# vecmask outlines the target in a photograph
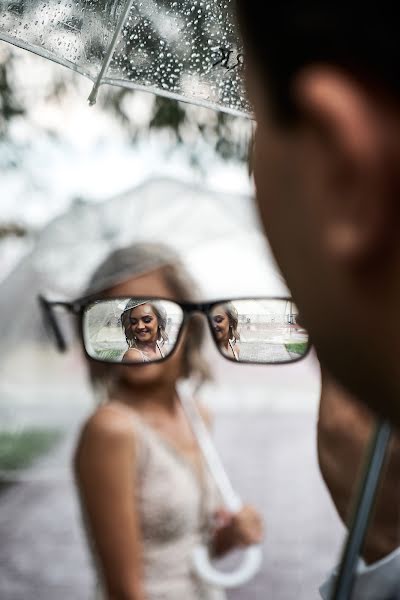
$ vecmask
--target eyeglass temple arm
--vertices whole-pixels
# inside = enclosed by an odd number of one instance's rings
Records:
[[[76,312],[74,305],[68,302],[56,301],[55,302],[49,301],[40,294],[38,297],[39,304],[41,308],[44,321],[46,327],[49,327],[53,334],[56,342],[57,349],[61,352],[65,352],[67,349],[67,343],[53,311],[53,306],[61,306],[71,312]]]

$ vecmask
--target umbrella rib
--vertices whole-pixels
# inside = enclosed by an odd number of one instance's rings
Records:
[[[110,44],[108,48],[103,61],[102,66],[94,84],[91,92],[88,98],[89,105],[92,106],[96,103],[97,98],[98,90],[102,82],[103,77],[108,68],[112,58],[117,42],[120,33],[123,27],[128,16],[130,10],[134,0],[127,0],[125,7],[121,14],[116,28]]]

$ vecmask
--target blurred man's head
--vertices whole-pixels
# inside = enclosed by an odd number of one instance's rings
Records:
[[[254,167],[260,213],[273,250],[323,360],[339,380],[376,408],[400,421],[400,378],[398,364],[400,343],[400,47],[393,3],[365,4],[286,1],[268,4],[237,0],[240,22],[245,43],[248,87],[258,123],[255,145]]]

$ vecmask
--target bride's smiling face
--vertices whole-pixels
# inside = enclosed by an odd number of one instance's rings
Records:
[[[125,385],[136,387],[150,386],[161,383],[169,386],[178,379],[182,371],[183,349],[184,334],[174,352],[165,360],[153,363],[139,363],[131,365],[106,365],[108,371]],[[162,269],[158,269],[149,273],[126,280],[114,286],[107,291],[107,297],[160,297],[171,300],[178,300],[166,282]],[[154,334],[157,340],[158,323],[157,318],[152,310],[148,311],[145,307],[150,307],[150,302],[134,308],[130,313],[137,321],[134,326],[137,333],[141,333],[141,338],[138,334],[139,342],[148,343]],[[150,315],[151,322],[145,322]]]
[[[158,319],[150,303],[147,303],[140,305],[130,311],[129,318],[129,324],[126,333],[130,332],[133,337],[136,341],[136,343],[143,343],[143,344],[156,342],[158,337]]]
[[[215,307],[212,312],[212,321],[214,333],[217,340],[219,344],[227,343],[229,339],[230,322],[227,313],[219,307]]]

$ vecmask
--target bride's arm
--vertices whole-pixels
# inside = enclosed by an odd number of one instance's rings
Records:
[[[135,505],[135,486],[136,458],[134,434],[131,422],[126,416],[103,406],[91,417],[82,431],[75,455],[75,471],[83,508],[87,518],[89,530],[102,571],[107,600],[144,600],[142,569],[142,550],[139,519]]]

